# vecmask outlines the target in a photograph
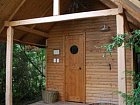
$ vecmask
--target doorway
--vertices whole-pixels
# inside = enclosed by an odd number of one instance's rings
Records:
[[[66,101],[79,102],[85,102],[85,35],[83,34],[71,34],[73,35],[69,35],[65,37],[65,65],[66,63],[65,68],[65,95]]]

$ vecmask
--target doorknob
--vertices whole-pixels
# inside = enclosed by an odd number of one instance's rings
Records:
[[[79,71],[80,70],[83,68],[79,67]]]

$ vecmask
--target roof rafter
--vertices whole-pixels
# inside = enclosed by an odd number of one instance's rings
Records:
[[[140,8],[140,1],[138,0],[128,0],[131,2]]]
[[[111,1],[115,3],[115,4],[119,6],[120,5],[122,5],[124,9],[126,9],[128,13],[132,16],[138,21],[140,22],[140,8],[139,8],[134,4],[128,0],[117,0],[113,1],[115,0],[109,0]]]
[[[29,45],[33,46],[44,47],[48,47],[46,45],[42,44],[36,44],[31,42],[23,41],[19,40],[14,38],[13,41],[17,43]],[[0,41],[6,41],[6,37],[4,37],[0,36]]]
[[[15,27],[16,29],[30,33],[43,37],[47,38],[47,33],[37,30],[33,29],[23,26],[18,26],[20,27]]]
[[[136,26],[140,28],[140,22],[139,22],[135,19],[133,19],[135,18],[128,13],[126,11],[125,13],[127,16],[128,21]]]
[[[7,21],[11,21],[15,15],[23,5],[24,4],[26,0],[22,0],[21,2],[15,10],[10,16]],[[1,29],[0,28],[0,33],[3,31],[5,26],[3,25]]]
[[[65,0],[63,3],[62,1],[58,3],[61,3],[59,4],[60,6],[59,7],[60,11],[59,15],[62,14],[63,14],[67,11],[64,9],[66,9],[71,1],[67,1]],[[49,30],[53,30],[51,29],[58,23],[54,23],[50,25],[48,29],[48,33],[51,31]],[[42,39],[37,42],[39,43],[40,42],[44,42],[44,39]]]
[[[50,4],[48,8],[44,11],[40,17],[44,17],[50,10],[52,8],[52,4]],[[28,35],[23,34],[21,38],[18,40],[22,40],[29,35],[28,34],[28,33],[25,33]],[[32,25],[30,28],[31,30],[35,28],[36,26],[36,24]],[[23,25],[23,27],[24,27],[24,26]],[[23,31],[24,31],[24,30],[23,29]]]
[[[118,5],[120,4],[118,2],[114,2],[111,0],[100,0],[100,1],[110,8],[114,8]],[[124,11],[127,16],[128,17],[126,17],[128,21],[136,26],[140,27],[140,26],[139,22],[130,15],[130,13],[128,13],[125,11]]]
[[[107,7],[112,8],[116,8],[118,6],[111,1],[107,0],[98,0],[101,2],[107,6]]]
[[[52,4],[50,4],[48,8],[47,7],[46,11],[44,11],[40,17],[44,17],[50,10],[52,8]],[[31,26],[31,30],[32,29],[36,27],[36,24],[35,24]]]

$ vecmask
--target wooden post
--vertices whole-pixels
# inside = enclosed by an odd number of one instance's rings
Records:
[[[6,57],[6,97],[5,102],[6,100],[6,105],[12,105],[12,61],[13,47],[13,34],[14,34],[12,26],[11,28],[10,26],[7,30],[7,42]]]
[[[126,68],[125,65],[126,67],[125,60],[125,51],[124,44],[123,42],[122,46],[117,48],[118,54],[118,91],[120,91],[124,93],[126,93],[126,76],[125,72]],[[116,15],[117,30],[117,35],[119,35],[124,33],[124,17],[121,15]],[[123,96],[122,98],[119,94],[119,105],[126,105],[126,103],[124,101]]]
[[[53,0],[53,15],[55,16],[56,15],[60,15],[60,0]]]

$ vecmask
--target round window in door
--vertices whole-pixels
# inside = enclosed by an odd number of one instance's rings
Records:
[[[73,54],[77,54],[78,52],[78,46],[74,45],[72,45],[70,49],[70,52]]]

